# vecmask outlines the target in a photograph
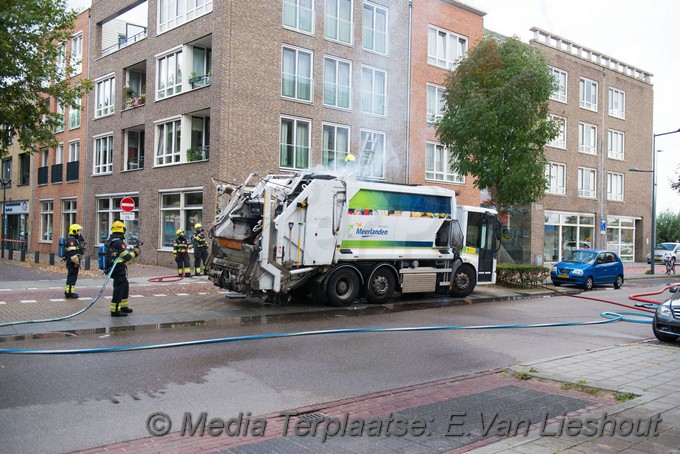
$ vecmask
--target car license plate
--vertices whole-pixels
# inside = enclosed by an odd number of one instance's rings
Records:
[[[558,274],[558,278],[564,279],[568,279],[569,277],[569,275],[567,274]]]

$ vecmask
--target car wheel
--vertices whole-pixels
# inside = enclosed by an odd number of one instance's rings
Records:
[[[594,282],[592,276],[587,277],[587,278],[583,287],[586,291],[588,291],[592,290],[594,286]]]
[[[624,280],[624,279],[623,275],[618,275],[613,285],[615,289],[619,289],[622,287]]]
[[[656,323],[654,321],[653,326],[653,332],[655,336],[659,341],[666,342],[674,342],[677,340],[678,336],[668,334],[658,331],[656,327]]]

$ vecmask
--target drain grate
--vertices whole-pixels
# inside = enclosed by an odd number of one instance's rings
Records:
[[[319,420],[326,418],[326,416],[324,413],[317,411],[318,412],[314,412],[303,414],[296,416],[296,418],[304,420],[310,422],[310,423]]]

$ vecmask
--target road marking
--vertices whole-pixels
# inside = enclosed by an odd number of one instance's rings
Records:
[[[64,299],[49,299],[49,301],[54,302],[62,302],[66,300]]]
[[[165,294],[154,294],[151,296],[158,297],[163,297],[168,295]]]
[[[177,293],[174,295],[179,296],[189,296],[189,294],[187,293]]]
[[[209,293],[207,292],[199,292],[198,295],[206,295]]]
[[[0,288],[0,291],[10,291],[13,289],[4,288]]]
[[[130,298],[140,298],[144,297],[144,295],[130,295]]]
[[[20,303],[35,303],[38,301],[34,300],[20,300]]]
[[[0,301],[0,304],[6,304],[6,302],[4,301]]]

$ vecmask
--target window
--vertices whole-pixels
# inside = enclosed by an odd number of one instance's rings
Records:
[[[81,159],[79,159],[80,149],[80,141],[69,142],[69,151],[68,162],[77,162]]]
[[[611,87],[609,89],[609,115],[617,118],[624,119],[625,117],[625,92]]]
[[[209,159],[210,137],[210,117],[192,116],[190,118],[191,123],[190,148],[187,152],[187,161],[201,161]]]
[[[66,232],[68,234],[70,225],[76,223],[77,207],[77,199],[62,199],[62,236],[66,236]]]
[[[82,71],[83,42],[83,37],[82,33],[75,35],[71,40],[71,59],[70,57],[71,71],[72,75],[79,75]]]
[[[111,135],[94,139],[94,160],[93,175],[111,174],[112,171],[113,136]]]
[[[361,108],[362,112],[372,114],[384,116],[386,113],[386,72],[377,69],[366,67],[362,67],[362,99]]]
[[[30,153],[23,153],[19,155],[19,180],[18,185],[26,185],[30,184],[30,173],[31,169],[30,158]]]
[[[431,26],[428,29],[428,64],[447,69],[455,69],[459,60],[466,56],[467,50],[467,38],[455,34],[442,29]]]
[[[160,166],[165,165],[179,163],[181,159],[181,153],[180,149],[181,139],[181,119],[177,119],[156,125],[156,165]]]
[[[63,162],[64,151],[64,147],[63,143],[59,143],[61,144],[58,144],[55,150],[55,165],[61,165]]]
[[[598,111],[597,95],[598,87],[597,82],[587,79],[581,78],[579,82],[580,94],[580,101],[579,105],[583,108],[594,111]]]
[[[434,123],[442,118],[445,105],[444,94],[444,89],[443,87],[427,84],[426,119],[427,123]]]
[[[607,199],[613,201],[623,201],[623,197],[624,175],[616,173],[608,172],[607,175]]]
[[[325,57],[324,62],[324,105],[346,109],[350,109],[351,103],[351,65],[349,62],[340,60],[332,57]]]
[[[547,145],[555,148],[566,149],[566,118],[550,115],[550,118],[558,123],[559,127],[558,135],[550,142]]]
[[[381,54],[387,54],[388,32],[388,26],[387,9],[371,3],[364,3],[363,10],[363,24],[362,43],[363,49],[375,52]]]
[[[5,159],[2,160],[1,165],[1,178],[7,180],[12,180],[12,157]]]
[[[372,155],[368,161],[368,168],[364,173],[366,176],[376,178],[385,178],[385,133],[374,131],[361,131],[361,137],[362,149],[361,153],[365,153],[372,149]]]
[[[95,87],[95,118],[99,118],[105,116],[114,114],[115,102],[115,77],[109,76],[107,78],[97,81]]]
[[[97,216],[96,236],[99,243],[104,243],[108,237],[110,233],[111,224],[116,220],[120,220],[122,210],[120,207],[120,201],[126,196],[131,197],[135,203],[135,207],[133,210],[134,220],[123,220],[126,228],[126,236],[129,238],[139,238],[139,234],[138,225],[140,204],[138,195],[134,194],[123,195],[122,193],[114,196],[100,197],[96,198]]]
[[[307,120],[288,118],[281,118],[280,164],[281,168],[304,169],[309,169],[311,151],[310,147],[311,133],[311,122]]]
[[[349,127],[326,124],[323,125],[322,150],[322,164],[323,168],[332,171],[341,170],[344,163],[345,158],[349,152],[350,132]]]
[[[210,85],[212,81],[212,48],[210,47],[189,46],[191,53],[191,75],[189,82],[193,89]]]
[[[282,96],[304,101],[312,101],[312,56],[311,52],[299,49],[284,47],[282,51]]]
[[[56,59],[56,69],[57,73],[56,78],[61,81],[65,78],[66,72],[66,44],[62,44],[59,48]]]
[[[157,28],[159,34],[181,25],[189,21],[211,12],[213,7],[213,0],[159,0],[157,10],[158,24]]]
[[[283,27],[290,28],[299,31],[309,33],[313,33],[314,23],[314,17],[313,0],[283,0]]]
[[[65,111],[64,107],[61,102],[57,101],[56,113],[60,116],[59,117],[58,122],[55,127],[55,133],[60,133],[64,131],[64,117]]]
[[[40,157],[41,167],[47,167],[49,164],[49,150],[47,149],[42,149],[40,153]]]
[[[426,146],[426,160],[425,179],[430,180],[465,184],[465,177],[451,170],[450,155],[448,149],[441,144],[427,143]]]
[[[140,130],[127,130],[125,135],[126,147],[126,151],[124,159],[125,170],[129,170],[144,169],[144,129]]]
[[[40,201],[41,211],[41,221],[40,228],[41,234],[39,242],[51,242],[53,234],[53,201],[51,200]]]
[[[582,197],[592,198],[596,198],[596,188],[595,184],[596,178],[596,171],[592,169],[578,167],[578,195]]]
[[[69,130],[79,128],[81,125],[81,113],[82,99],[78,98],[75,103],[75,104],[69,107],[68,122]]]
[[[157,88],[156,95],[157,99],[162,99],[182,92],[182,74],[181,70],[182,62],[182,51],[178,50],[168,54],[157,59]]]
[[[560,69],[554,67],[550,67],[551,74],[552,74],[558,85],[554,92],[551,94],[550,99],[566,103],[567,101],[567,72]]]
[[[139,70],[141,65],[135,65],[134,69],[128,67],[125,71],[125,79],[126,81],[124,89],[124,109],[131,109],[145,105],[146,97],[146,74],[143,70]]]
[[[325,0],[325,9],[326,13],[325,20],[325,37],[332,40],[351,45],[353,43],[352,0]]]
[[[202,208],[203,202],[203,193],[199,190],[192,189],[174,192],[162,193],[161,198],[160,218],[161,220],[161,242],[160,247],[165,248],[171,248],[176,237],[176,230],[182,228],[190,239],[194,232],[194,224],[203,222],[203,212]]]
[[[622,160],[624,159],[624,133],[619,131],[609,130],[608,133],[608,157],[613,159]]]
[[[597,153],[596,143],[597,135],[597,126],[585,123],[579,123],[579,151],[585,153],[593,155]]]
[[[565,195],[565,181],[566,167],[564,164],[552,163],[548,163],[545,170],[545,175],[548,183],[547,194]]]

